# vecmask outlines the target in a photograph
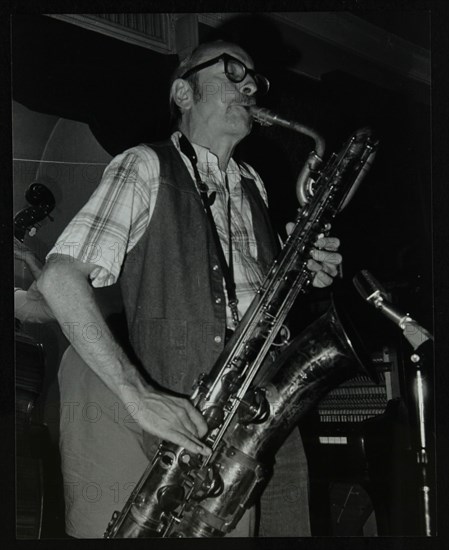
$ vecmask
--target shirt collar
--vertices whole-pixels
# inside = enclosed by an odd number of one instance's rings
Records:
[[[192,142],[192,145],[198,158],[198,168],[201,175],[207,178],[210,173],[217,177],[220,173],[222,179],[226,175],[228,178],[228,183],[231,190],[240,181],[240,170],[238,165],[233,158],[230,159],[225,173],[223,172],[218,165],[218,157],[207,148]],[[182,135],[180,131],[176,131],[171,135],[171,139],[178,151],[181,153],[179,142],[180,135]]]

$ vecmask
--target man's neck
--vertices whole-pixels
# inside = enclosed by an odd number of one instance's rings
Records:
[[[196,131],[187,124],[181,124],[180,131],[188,138],[190,142],[205,147],[218,158],[218,163],[221,170],[226,171],[230,159],[239,140],[232,136],[217,136],[208,134],[203,131]]]

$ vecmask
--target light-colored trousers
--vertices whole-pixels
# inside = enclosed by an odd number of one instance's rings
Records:
[[[62,359],[58,376],[61,396],[60,439],[61,462],[64,487],[66,530],[68,535],[78,538],[102,538],[114,510],[121,510],[135,485],[147,466],[157,447],[157,440],[153,439],[153,445],[148,445],[148,437],[144,437],[133,417],[137,404],[121,402],[86,365],[70,346]],[[254,507],[246,512],[236,529],[227,536],[238,537],[258,536],[267,537],[310,536],[308,501],[307,465],[299,432],[296,428],[276,455],[274,474],[262,496],[258,510]]]

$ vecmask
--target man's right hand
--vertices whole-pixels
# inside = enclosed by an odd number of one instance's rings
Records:
[[[143,429],[153,435],[178,445],[195,454],[199,453],[205,456],[211,455],[211,449],[202,443],[199,439],[206,434],[208,429],[207,424],[203,416],[192,404],[188,399],[177,397],[153,390],[145,396],[141,397],[139,406],[135,419]]]

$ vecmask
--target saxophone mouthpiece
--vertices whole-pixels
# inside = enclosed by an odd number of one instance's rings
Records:
[[[271,126],[274,124],[289,125],[288,121],[282,121],[278,115],[271,111],[265,108],[258,107],[254,105],[250,105],[249,110],[250,114],[255,121],[262,125],[267,126]],[[280,120],[286,124],[281,124]]]

